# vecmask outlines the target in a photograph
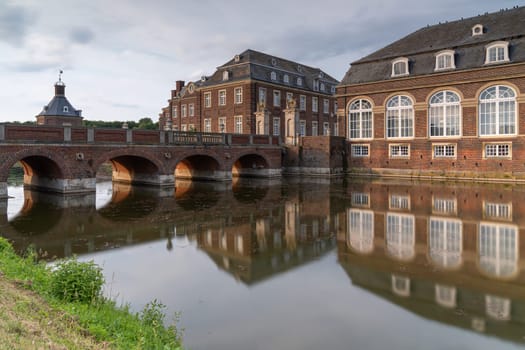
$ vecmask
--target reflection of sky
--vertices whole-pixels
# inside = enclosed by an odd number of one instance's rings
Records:
[[[474,349],[512,349],[518,347],[514,344],[422,318],[353,285],[337,261],[335,251],[318,260],[249,287],[237,281],[230,275],[219,270],[213,262],[193,244],[174,241],[172,252],[166,249],[166,241],[156,241],[147,244],[82,256],[82,260],[94,259],[96,263],[103,265],[108,283],[108,292],[119,300],[131,303],[133,309],[138,310],[147,302],[156,298],[168,306],[167,313],[171,316],[176,310],[182,313],[181,326],[185,328],[185,345],[193,350],[208,349],[220,350],[253,349]]]
[[[19,214],[23,207],[24,203],[24,190],[23,186],[8,186],[8,193],[7,212],[8,220],[12,220]],[[104,182],[98,182],[96,186],[96,207],[97,209],[101,208],[105,206],[111,201],[112,195],[112,181],[106,181]]]

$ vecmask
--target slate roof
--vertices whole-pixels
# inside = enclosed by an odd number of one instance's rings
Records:
[[[62,86],[65,90],[65,85],[57,85],[58,83],[55,86],[55,95],[47,105],[43,109],[37,116],[50,116],[73,117],[81,117],[81,110],[76,110],[67,99],[64,94],[58,92]],[[66,112],[64,107],[67,107]]]
[[[456,70],[470,69],[484,66],[485,58],[485,46],[490,43],[501,40],[508,41],[510,62],[525,62],[525,7],[517,7],[511,9],[435,25],[422,28],[387,46],[365,57],[353,62],[342,81],[343,85],[378,81],[391,79],[391,64],[393,59],[400,57],[408,57],[410,76],[414,76],[434,73],[435,63],[435,54],[440,51],[448,49],[455,50],[455,62]],[[472,29],[476,24],[481,24],[484,30],[482,35],[472,35]]]
[[[199,81],[193,83],[198,87],[203,87],[212,86],[228,82],[250,79],[281,85],[292,88],[314,91],[314,79],[318,79],[319,83],[324,83],[326,87],[325,91],[316,91],[316,93],[331,95],[331,87],[336,85],[340,82],[320,69],[308,66],[295,62],[253,50],[248,49],[217,68],[217,70],[210,77],[205,77]],[[223,72],[228,70],[229,76],[228,80],[223,80]],[[272,81],[271,77],[271,71],[276,73],[277,79]],[[284,75],[288,75],[289,79],[288,83],[284,83]],[[302,78],[302,85],[297,85],[297,78]]]

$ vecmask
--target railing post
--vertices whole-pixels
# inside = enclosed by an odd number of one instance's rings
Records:
[[[87,142],[89,143],[93,143],[94,141],[94,128],[88,128],[87,131]]]
[[[131,143],[133,142],[133,138],[132,131],[131,129],[127,129],[126,132],[126,143]]]
[[[5,125],[0,125],[0,141],[4,141],[5,139]]]
[[[249,136],[249,144],[252,145],[253,143],[253,136],[251,133]]]
[[[232,134],[227,134],[227,139],[226,143],[227,145],[231,145],[232,143]]]
[[[197,135],[196,133],[197,139],[197,143],[199,144],[203,144],[203,140],[202,135],[203,134],[199,133]]]
[[[159,137],[160,135],[159,140],[160,144],[164,144],[165,142],[165,131],[159,131],[160,134]]]
[[[174,132],[172,131],[168,131],[168,143],[171,144],[174,142]]]

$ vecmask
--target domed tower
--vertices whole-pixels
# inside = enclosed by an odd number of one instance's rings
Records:
[[[51,101],[46,105],[40,113],[36,116],[37,120],[37,125],[68,126],[74,126],[72,127],[82,126],[83,117],[81,115],[82,110],[76,110],[67,99],[65,96],[65,85],[61,79],[62,72],[60,70],[59,79],[55,84],[55,94]]]

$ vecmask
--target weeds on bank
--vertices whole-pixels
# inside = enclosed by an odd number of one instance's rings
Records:
[[[29,249],[24,257],[19,257],[7,241],[0,237],[0,273],[20,286],[35,291],[47,300],[52,307],[65,312],[69,319],[65,322],[78,322],[84,335],[93,337],[98,341],[112,348],[121,349],[182,349],[181,345],[182,339],[181,333],[176,327],[179,317],[175,315],[170,326],[165,327],[165,306],[156,300],[147,304],[141,312],[137,313],[130,312],[129,306],[117,306],[115,302],[103,297],[101,292],[104,280],[101,268],[92,262],[79,262],[73,259],[60,261],[52,269],[38,261],[34,251]]]

